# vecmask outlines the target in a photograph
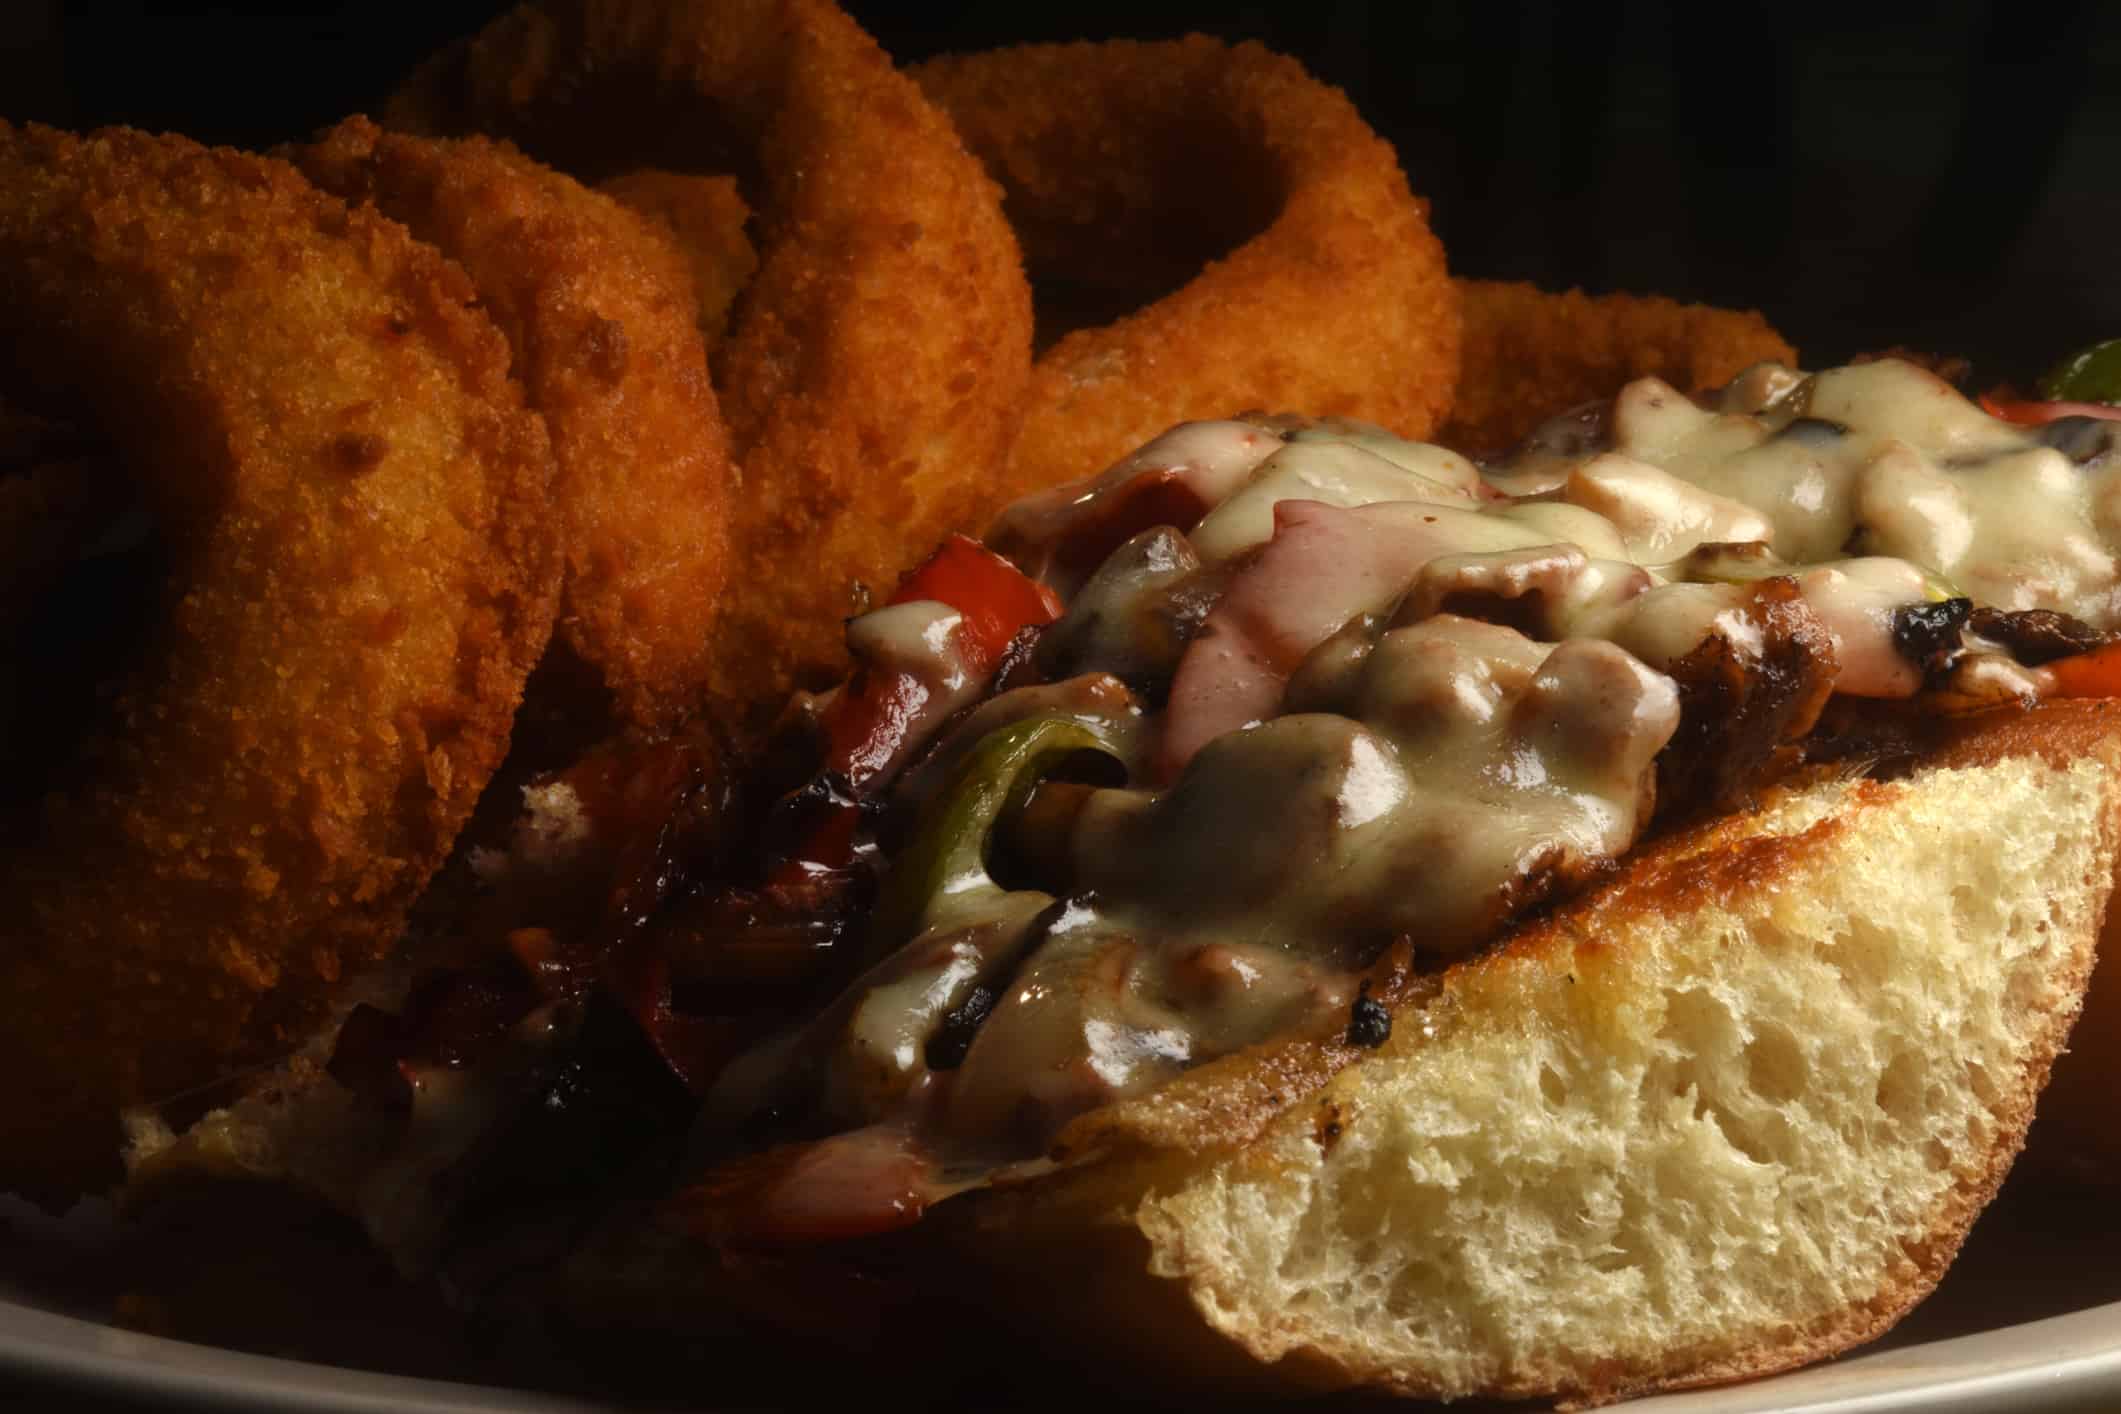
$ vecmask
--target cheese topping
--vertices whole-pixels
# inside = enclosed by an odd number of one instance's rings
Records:
[[[1287,1029],[1346,1027],[1361,972],[1395,939],[1438,958],[1479,946],[1525,909],[1597,875],[1631,848],[1659,809],[1702,805],[1688,790],[1726,791],[1811,726],[1829,692],[1895,699],[1933,690],[2020,697],[2041,691],[2041,671],[1965,625],[1965,597],[1996,610],[2053,610],[2105,631],[2120,627],[2121,425],[2027,429],[1990,417],[1922,368],[1888,359],[1810,376],[1763,364],[1702,404],[1651,378],[1630,385],[1607,411],[1557,418],[1511,460],[1490,468],[1359,425],[1282,418],[1187,424],[1095,478],[1012,507],[991,540],[1072,600],[1031,654],[1042,684],[1013,688],[972,709],[940,605],[900,605],[850,629],[864,662],[932,660],[933,700],[959,715],[896,791],[914,835],[886,881],[879,961],[824,1018],[727,1071],[711,1108],[726,1118],[804,1103],[850,1125],[919,1121],[966,1151],[1041,1147],[1070,1116]]]

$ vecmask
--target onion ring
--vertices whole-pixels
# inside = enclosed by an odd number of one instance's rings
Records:
[[[683,260],[630,211],[498,143],[478,138],[444,142],[392,134],[357,116],[292,155],[311,182],[353,204],[370,204],[464,267],[515,353],[515,368],[531,405],[545,416],[559,470],[555,494],[563,524],[567,572],[556,636],[601,678],[618,722],[666,730],[696,707],[705,687],[714,609],[725,575],[731,468]]]
[[[1438,242],[1389,145],[1370,130],[1343,94],[1254,43],[1231,47],[1200,35],[1179,41],[1038,45],[937,59],[912,71],[997,178],[1035,278],[1068,283],[1106,305],[1147,288],[1176,291],[1104,326],[1068,332],[1040,356],[1007,488],[1019,493],[1091,474],[1178,421],[1262,408],[1362,418],[1417,440],[1429,434],[1450,406],[1460,351],[1457,301]]]
[[[1688,392],[1723,386],[1752,363],[1773,360],[1795,365],[1797,354],[1759,313],[1685,304],[1658,296],[1553,294],[1521,282],[1459,281],[1465,309],[1465,338],[1457,401],[1437,441],[1473,456],[1498,455],[1516,446],[1546,418],[1591,401],[1608,399],[1637,377],[1654,376]]]
[[[597,190],[628,207],[668,234],[692,272],[699,330],[710,351],[718,347],[726,335],[734,301],[756,272],[759,256],[745,233],[751,214],[732,177],[641,169],[599,182]]]
[[[508,352],[461,273],[397,226],[316,192],[285,164],[125,130],[78,136],[0,125],[0,369],[10,386],[108,429],[156,516],[173,581],[148,625],[149,659],[117,674],[82,743],[39,798],[5,800],[0,892],[10,901],[1,943],[0,1187],[58,1199],[115,1173],[118,1108],[199,1085],[277,1051],[319,1016],[338,977],[384,952],[502,756],[521,687],[549,632],[557,586],[556,546],[542,524],[553,466],[543,430],[507,378]]]
[[[841,620],[928,550],[943,531],[975,522],[1007,496],[993,477],[1015,432],[1029,375],[1030,297],[998,193],[946,120],[850,18],[822,0],[730,0],[696,5],[574,0],[514,11],[425,64],[385,109],[386,125],[427,132],[490,131],[522,143],[532,154],[591,180],[649,165],[684,171],[733,170],[758,213],[758,272],[739,300],[731,334],[713,362],[743,489],[733,534],[736,558],[716,639],[716,698],[734,716],[776,703],[794,683],[820,687],[845,670]]]

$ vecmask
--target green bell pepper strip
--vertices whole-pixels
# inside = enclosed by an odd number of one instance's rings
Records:
[[[1019,808],[1039,781],[1065,758],[1087,750],[1121,759],[1119,750],[1105,734],[1078,718],[1043,715],[996,728],[973,748],[947,787],[929,801],[918,819],[911,841],[892,864],[871,920],[870,945],[872,958],[880,958],[937,921],[937,913],[951,901],[982,891],[1000,891],[986,868],[987,845],[994,826],[1008,811]]]
[[[2099,343],[2065,358],[2046,373],[2039,382],[2038,389],[2048,400],[2121,404],[2121,338]]]

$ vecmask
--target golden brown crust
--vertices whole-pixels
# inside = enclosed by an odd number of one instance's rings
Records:
[[[602,181],[596,189],[651,221],[659,231],[667,234],[692,271],[699,333],[711,352],[723,342],[736,298],[757,271],[758,253],[745,232],[752,213],[732,177],[691,174],[644,168]]]
[[[503,753],[522,683],[549,633],[558,565],[544,523],[552,461],[542,428],[507,380],[508,352],[461,273],[394,224],[318,193],[285,164],[121,130],[80,137],[0,125],[0,361],[54,408],[84,410],[109,429],[156,514],[178,577],[155,616],[150,659],[123,671],[82,746],[0,856],[0,892],[10,900],[0,939],[1,1186],[60,1196],[115,1171],[117,1107],[198,1085],[274,1052],[312,1024],[341,974],[382,954]]]
[[[1632,379],[1653,375],[1688,393],[1721,386],[1749,365],[1766,360],[1795,364],[1795,350],[1756,311],[1731,311],[1653,296],[1588,296],[1576,289],[1556,295],[1522,283],[1465,280],[1457,282],[1463,300],[1465,328],[1460,378],[1448,421],[1435,436],[1438,442],[1477,457],[1500,455],[1517,445],[1546,418],[1583,404],[1610,398]]]
[[[1030,303],[1017,249],[995,189],[942,115],[847,16],[822,0],[728,0],[696,5],[580,0],[513,12],[421,68],[385,110],[388,125],[445,133],[477,129],[518,140],[533,154],[591,180],[648,164],[683,171],[734,167],[758,214],[758,266],[714,369],[741,481],[731,577],[715,645],[716,694],[734,710],[778,705],[792,683],[820,686],[842,674],[842,621],[868,593],[882,594],[948,530],[972,523],[997,500],[991,477],[1014,435],[1029,369]]]
[[[390,134],[355,116],[292,155],[305,176],[351,204],[372,206],[463,266],[515,354],[515,373],[549,428],[559,472],[554,491],[568,564],[557,637],[596,673],[620,723],[666,730],[698,707],[709,679],[715,611],[728,566],[727,531],[734,498],[726,440],[697,329],[689,276],[676,253],[619,204],[486,138],[440,141]]]
[[[999,499],[1091,475],[1177,421],[1259,409],[1361,418],[1415,440],[1429,435],[1449,407],[1459,362],[1459,297],[1446,277],[1443,252],[1389,145],[1372,132],[1343,94],[1309,76],[1297,62],[1260,48],[1196,36],[1176,41],[1040,45],[932,60],[913,71],[1001,183],[1034,276],[1064,282],[1105,305],[1142,306],[1110,323],[1065,334],[1038,358],[1024,428]]]

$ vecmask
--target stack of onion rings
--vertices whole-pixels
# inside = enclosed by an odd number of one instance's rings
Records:
[[[355,118],[295,154],[323,195],[282,164],[141,136],[0,132],[0,534],[11,611],[108,533],[136,480],[160,528],[173,585],[146,628],[150,651],[106,688],[77,759],[58,752],[49,795],[2,792],[0,882],[20,904],[0,947],[0,983],[14,995],[0,1061],[28,1079],[0,1112],[0,1185],[60,1194],[108,1171],[115,1108],[197,1084],[285,1048],[325,1007],[340,974],[386,948],[507,748],[512,714],[560,604],[557,663],[586,665],[604,695],[594,722],[666,730],[702,710],[733,726],[841,669],[841,619],[933,544],[1025,490],[1081,476],[1180,418],[1295,406],[1431,434],[1460,377],[1460,291],[1394,156],[1339,93],[1257,46],[1207,41],[1041,46],[931,62],[909,79],[829,0],[562,0],[512,13],[423,66],[385,115],[405,136]],[[1481,349],[1546,339],[1545,312],[1473,287]],[[1074,292],[1040,310],[1052,341],[1036,364],[1018,237],[1047,288]],[[593,192],[484,133],[512,139],[607,191]],[[64,428],[110,424],[117,454]]]
[[[665,730],[692,711],[707,683],[714,610],[727,565],[730,465],[683,260],[621,205],[490,140],[435,141],[388,133],[355,117],[293,155],[315,184],[353,204],[370,204],[464,267],[515,353],[515,372],[549,428],[559,472],[555,495],[568,567],[556,639],[598,674],[619,722]]]
[[[79,751],[40,800],[11,800],[0,887],[8,902],[0,974],[9,1016],[0,1031],[0,1187],[64,1195],[114,1171],[117,1108],[214,1079],[232,1065],[274,1054],[319,1016],[339,978],[387,949],[503,753],[522,684],[550,632],[558,562],[544,525],[552,463],[543,430],[507,380],[508,351],[459,272],[400,228],[315,191],[285,164],[123,131],[80,137],[0,125],[0,370],[34,402],[107,428],[160,524],[173,580],[148,629],[152,653],[117,676]]]
[[[751,215],[733,177],[689,174],[644,168],[604,180],[597,189],[656,224],[685,259],[693,277],[699,330],[710,351],[722,344],[737,296],[757,272],[758,256],[745,231]]]
[[[944,117],[846,15],[822,0],[731,0],[695,5],[573,0],[515,11],[424,65],[384,111],[387,125],[425,133],[489,132],[513,139],[540,158],[593,181],[648,165],[681,171],[735,171],[758,216],[758,267],[715,359],[716,381],[743,487],[732,530],[737,555],[715,640],[715,696],[730,713],[774,701],[793,683],[823,684],[845,664],[840,622],[951,528],[971,522],[1004,494],[983,473],[1000,465],[1016,431],[1029,372],[1031,309],[1017,248],[991,184]]]
[[[1005,491],[1014,494],[1076,478],[1107,464],[1180,419],[1293,408],[1372,421],[1410,438],[1427,437],[1450,408],[1459,359],[1458,295],[1447,277],[1442,249],[1393,154],[1339,91],[1310,77],[1298,63],[1250,43],[1231,47],[1200,36],[1177,41],[1041,45],[937,59],[913,72],[997,178],[1035,279],[1061,281],[1106,307],[1145,290],[1173,292],[1111,323],[1067,333],[1040,356]]]

